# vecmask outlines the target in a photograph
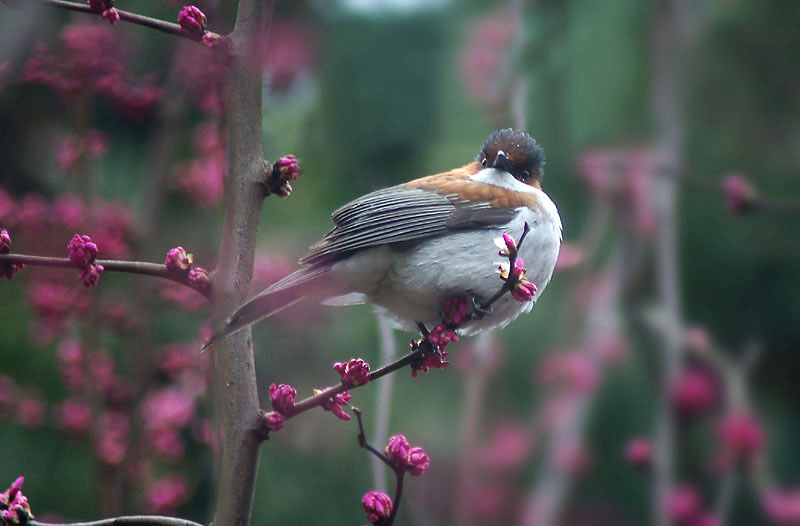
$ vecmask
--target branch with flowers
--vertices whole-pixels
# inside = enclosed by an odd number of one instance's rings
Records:
[[[40,4],[45,6],[90,14],[98,15],[112,26],[121,21],[151,28],[161,32],[174,35],[201,43],[207,47],[214,48],[224,41],[224,37],[206,29],[206,16],[201,10],[194,6],[184,6],[179,13],[176,24],[127,11],[116,9],[114,5],[114,0],[90,0],[86,3],[80,3],[67,0],[34,0]]]

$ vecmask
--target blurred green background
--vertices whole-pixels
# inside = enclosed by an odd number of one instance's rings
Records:
[[[465,338],[451,350],[452,367],[413,379],[406,371],[395,375],[389,409],[377,403],[379,384],[354,390],[352,403],[363,409],[369,431],[384,414],[390,434],[402,433],[430,454],[433,466],[419,479],[408,479],[398,524],[530,524],[553,464],[568,480],[555,524],[639,525],[651,523],[650,475],[625,461],[628,440],[652,434],[663,369],[653,232],[641,229],[630,214],[650,214],[653,200],[606,182],[605,194],[587,184],[586,152],[645,150],[656,143],[662,125],[654,113],[654,35],[666,1],[391,2],[343,1],[278,3],[274,16],[264,94],[263,134],[267,159],[294,152],[304,168],[290,199],[267,199],[261,222],[257,263],[272,281],[293,268],[296,259],[329,228],[329,212],[362,193],[469,162],[491,130],[525,123],[547,154],[543,186],[561,210],[565,241],[586,255],[580,263],[558,272],[534,312],[479,343]],[[682,158],[670,160],[678,171],[644,177],[645,193],[657,193],[657,177],[678,177],[678,268],[683,322],[710,336],[715,350],[734,361],[750,346],[761,349],[747,383],[750,409],[762,422],[767,444],[756,460],[777,487],[800,487],[800,391],[796,379],[800,364],[800,216],[796,214],[800,185],[800,4],[792,1],[707,0],[669,3],[685,6],[671,27],[686,45],[674,50]],[[62,30],[72,24],[102,24],[95,17],[11,3],[0,7],[0,186],[17,206],[14,218],[0,212],[0,226],[21,224],[28,194],[41,194],[49,204],[64,192],[122,204],[132,216],[129,257],[160,262],[169,248],[182,244],[203,267],[214,268],[223,212],[219,194],[202,201],[197,190],[220,184],[218,171],[188,183],[182,167],[197,159],[206,167],[220,160],[197,146],[197,126],[219,122],[220,113],[196,94],[224,77],[203,47],[122,22],[112,29],[116,54],[130,79],[161,87],[162,99],[145,111],[127,113],[94,92],[62,97],[43,84],[24,80],[26,67],[40,42],[63,49]],[[22,473],[34,513],[74,520],[148,510],[144,494],[162,474],[179,473],[189,482],[185,494],[169,512],[200,521],[210,520],[214,498],[214,456],[187,424],[180,432],[187,449],[171,462],[130,447],[131,461],[112,467],[96,458],[96,439],[66,434],[53,412],[69,393],[59,372],[58,345],[68,336],[106,350],[135,393],[120,404],[142,426],[141,399],[173,381],[155,366],[166,344],[195,345],[210,313],[162,299],[160,283],[109,273],[86,296],[99,300],[46,343],[36,345],[37,313],[31,304],[33,273],[27,269],[1,285],[0,373],[14,382],[17,393],[36,388],[46,409],[38,425],[20,425],[19,404],[0,397],[0,487]],[[357,426],[317,410],[293,420],[262,447],[253,524],[364,524],[360,496],[375,486],[370,457],[357,446]],[[303,303],[255,327],[256,363],[264,408],[270,382],[292,384],[302,397],[336,380],[330,364],[356,356],[380,364],[379,324],[368,306],[328,310]],[[547,418],[567,389],[541,372],[551,358],[575,349],[591,357],[593,315],[628,349],[621,358],[589,365],[593,387],[568,393],[566,407],[579,398],[584,405],[574,439],[583,452],[560,462],[553,445],[558,425]],[[715,425],[726,409],[722,395],[701,417],[677,421],[675,480],[697,487],[705,510],[719,503],[721,474],[712,457],[719,448]],[[748,467],[740,468],[726,525],[772,524],[763,506],[764,489]],[[729,173],[740,173],[766,198],[796,213],[765,209],[739,216],[728,211],[720,182]],[[59,142],[89,126],[107,134],[110,151],[65,170],[55,156]],[[57,224],[35,240],[10,226],[14,251],[63,256],[72,231]],[[235,7],[233,1],[200,1],[213,31],[229,32]],[[137,329],[120,332],[104,320],[101,297],[125,303]],[[129,0],[117,7],[174,21],[179,4]],[[615,297],[598,306],[592,287],[621,274]],[[689,349],[684,362],[709,372],[719,393],[725,378]],[[404,352],[412,335],[394,334],[396,352]],[[194,420],[211,413],[199,394]],[[505,464],[491,455],[510,455]]]

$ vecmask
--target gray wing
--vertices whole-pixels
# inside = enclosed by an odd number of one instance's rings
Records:
[[[461,200],[454,196],[444,196],[425,189],[396,186],[365,195],[343,206],[331,215],[335,226],[299,261],[303,264],[314,264],[334,259],[351,251],[368,247],[415,240],[431,237],[455,230],[467,230],[485,228],[506,223],[517,213],[515,208],[494,208],[487,202],[470,202]]]

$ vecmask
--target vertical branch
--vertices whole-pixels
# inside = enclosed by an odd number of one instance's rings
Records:
[[[663,347],[663,365],[661,389],[656,412],[652,485],[653,525],[668,526],[667,501],[673,485],[674,425],[669,400],[669,390],[678,375],[682,357],[682,336],[679,292],[676,200],[678,177],[660,177],[654,181],[653,195],[657,224],[655,252],[658,295],[665,328]],[[652,104],[657,130],[655,147],[664,161],[674,170],[679,170],[682,158],[683,121],[680,100],[679,64],[682,53],[680,29],[682,0],[673,0],[659,13],[654,26],[652,48],[653,75],[652,80]]]
[[[235,28],[231,38],[231,64],[228,89],[229,177],[226,193],[226,212],[218,264],[214,284],[214,303],[218,315],[224,316],[245,300],[252,275],[257,231],[261,210],[264,156],[261,129],[262,103],[262,57],[271,3],[260,0],[240,0]],[[215,405],[221,411],[222,459],[217,492],[217,506],[214,523],[219,525],[248,526],[251,517],[260,443],[256,431],[259,406],[250,328],[222,340],[214,352]]]

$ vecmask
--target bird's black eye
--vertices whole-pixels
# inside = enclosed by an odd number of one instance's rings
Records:
[[[525,181],[529,179],[530,177],[530,172],[527,170],[526,170],[522,172],[522,181]]]
[[[487,165],[487,158],[484,157],[482,160],[482,165],[485,166]]]

